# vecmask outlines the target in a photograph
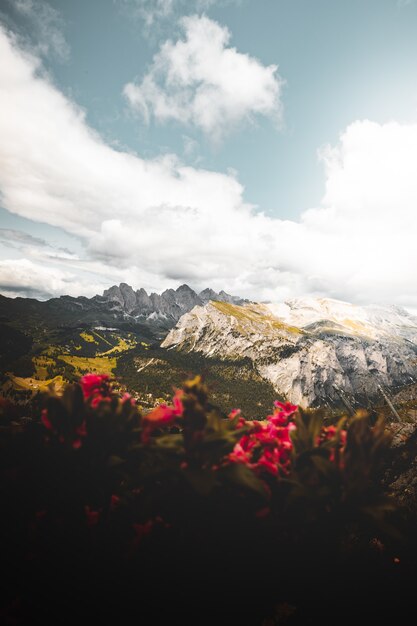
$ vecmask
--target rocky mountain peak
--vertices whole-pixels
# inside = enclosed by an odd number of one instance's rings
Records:
[[[260,376],[272,383],[277,393],[294,403],[306,406],[325,404],[341,404],[343,409],[380,397],[382,388],[400,387],[417,381],[417,318],[389,307],[374,306],[360,307],[336,300],[307,298],[294,300],[288,303],[264,304],[247,303],[242,306],[225,301],[212,301],[202,306],[197,306],[181,317],[162,343],[163,347],[197,352],[213,358],[236,361],[249,358]]]
[[[125,310],[129,313],[135,309],[137,302],[137,298],[136,294],[131,286],[125,283],[120,283],[120,291],[123,298],[123,302]]]
[[[175,290],[171,288],[167,289],[160,294],[154,293],[148,294],[145,289],[141,288],[135,291],[126,283],[121,283],[119,286],[115,285],[104,291],[103,298],[113,302],[117,302],[122,317],[131,319],[131,321],[149,322],[169,328],[173,326],[181,316],[196,306],[201,305],[210,300],[219,300],[229,302],[243,302],[240,298],[230,296],[224,292],[218,294],[211,289],[204,290],[202,297],[198,294],[187,284],[182,284]]]
[[[136,291],[136,306],[141,310],[147,311],[152,309],[152,305],[151,300],[145,289],[141,288]]]
[[[243,304],[244,301],[240,298],[238,297],[232,296],[224,291],[225,290],[221,290],[218,295],[218,300],[232,304],[233,303],[239,304]]]
[[[194,290],[193,290],[186,284],[181,284],[176,290],[177,293],[190,293],[195,294]]]
[[[211,300],[215,300],[217,299],[219,294],[217,294],[214,290],[210,288],[207,288],[203,290],[198,294],[201,300],[205,303]]]
[[[103,297],[104,297],[111,301],[116,301],[120,303],[123,307],[124,301],[123,296],[119,287],[115,285],[103,291]]]

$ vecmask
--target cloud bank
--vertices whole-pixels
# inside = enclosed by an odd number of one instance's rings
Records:
[[[83,111],[56,89],[43,73],[39,60],[21,51],[10,33],[0,29],[0,188],[3,207],[16,214],[60,227],[85,241],[86,257],[78,261],[61,259],[62,269],[33,260],[24,262],[11,259],[2,260],[3,278],[11,274],[14,293],[32,288],[38,292],[94,294],[100,285],[117,275],[137,287],[160,289],[186,282],[199,289],[208,285],[252,298],[277,300],[307,293],[327,295],[357,302],[389,302],[416,308],[417,227],[417,124],[379,124],[366,120],[353,123],[343,132],[337,145],[321,150],[326,179],[326,192],[321,206],[304,212],[298,222],[268,217],[244,201],[244,188],[234,176],[186,166],[174,154],[150,161],[110,147],[87,125]],[[93,272],[98,281],[81,279],[81,270]]]
[[[37,54],[46,57],[53,54],[55,58],[63,62],[68,60],[70,53],[70,48],[65,38],[63,31],[63,21],[60,15],[59,11],[43,0],[5,0],[16,14],[25,20],[28,27],[22,40]]]
[[[243,122],[253,120],[256,115],[269,116],[279,122],[282,114],[281,95],[283,82],[277,74],[277,66],[273,65],[266,67],[250,56],[239,52],[228,45],[231,37],[228,29],[205,16],[196,15],[183,18],[179,21],[185,37],[174,42],[167,40],[155,56],[148,72],[140,82],[131,82],[125,85],[124,93],[131,106],[142,115],[148,124],[152,117],[159,122],[174,120],[185,125],[196,126],[214,140],[219,140],[229,131]]]
[[[13,260],[0,260],[0,292],[9,297],[25,297],[41,299],[41,300],[56,296],[65,295],[79,296],[81,295],[90,296],[92,288],[102,289],[99,283],[88,286],[88,284],[79,280],[76,274],[56,268],[53,269],[34,263],[28,259],[15,259]]]

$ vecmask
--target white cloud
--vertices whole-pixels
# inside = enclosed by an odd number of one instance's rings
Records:
[[[160,289],[186,282],[197,288],[212,287],[251,298],[277,300],[307,293],[327,295],[357,302],[389,302],[417,308],[417,245],[417,124],[355,122],[344,131],[336,147],[321,150],[326,176],[326,194],[320,207],[306,211],[298,222],[267,217],[243,201],[243,187],[234,176],[184,166],[174,155],[147,161],[136,155],[117,151],[104,143],[87,125],[83,113],[40,74],[39,62],[20,51],[7,34],[0,30],[0,186],[3,207],[21,216],[58,226],[84,239],[90,258],[53,260],[60,270],[41,264],[41,256],[34,257],[36,269],[9,259],[3,271],[11,276],[9,288],[35,286],[51,293],[82,293],[93,295],[100,286],[122,279],[136,287]]]
[[[257,115],[272,117],[279,123],[282,113],[281,94],[283,82],[277,74],[277,65],[264,66],[257,60],[228,46],[231,34],[228,29],[207,17],[194,15],[179,20],[185,37],[174,42],[167,40],[154,57],[151,67],[140,83],[131,82],[125,85],[124,93],[130,104],[148,123],[152,117],[161,122],[174,120],[186,125],[195,125],[212,138],[219,140],[225,133],[243,121],[252,120]]]
[[[27,259],[6,259],[0,261],[0,291],[5,295],[12,297],[23,296],[41,299],[57,296],[64,294],[76,296],[83,295],[92,295],[92,291],[102,291],[102,285],[89,284],[85,281],[80,281],[78,277],[72,273],[63,271],[59,269],[47,267],[34,263]]]
[[[25,37],[30,39],[32,43],[31,48],[37,54],[45,56],[52,54],[59,60],[64,61],[68,59],[70,53],[70,49],[63,33],[63,21],[59,12],[49,4],[42,0],[8,0],[14,10],[22,17],[26,20],[30,27],[25,31]]]

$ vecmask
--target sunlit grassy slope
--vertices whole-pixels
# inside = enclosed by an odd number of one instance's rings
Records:
[[[253,327],[259,326],[263,329],[271,329],[296,334],[301,334],[304,332],[296,327],[282,322],[272,315],[268,309],[261,304],[251,305],[239,306],[224,302],[215,301],[211,304],[225,315],[231,316],[239,321],[238,329],[244,331],[246,326]]]

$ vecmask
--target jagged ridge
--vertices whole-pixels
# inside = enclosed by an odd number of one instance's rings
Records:
[[[159,321],[166,323],[176,322],[182,315],[197,306],[201,306],[212,300],[233,304],[244,304],[244,300],[238,297],[230,295],[223,291],[217,293],[209,288],[197,293],[185,283],[176,289],[167,289],[162,294],[152,293],[148,295],[145,289],[141,288],[136,291],[126,283],[122,283],[118,286],[115,285],[103,292],[103,297],[109,301],[118,304],[121,312],[135,319]]]

